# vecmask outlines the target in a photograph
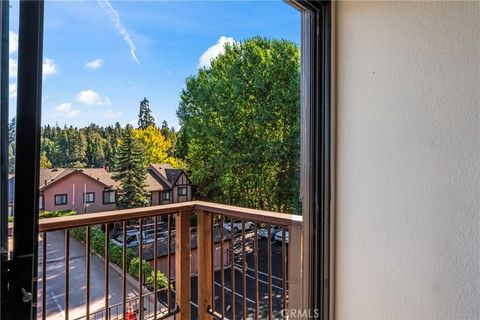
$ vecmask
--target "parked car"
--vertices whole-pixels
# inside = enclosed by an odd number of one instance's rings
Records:
[[[281,230],[277,232],[274,237],[274,240],[278,242],[283,242],[283,233]],[[288,243],[289,241],[289,235],[287,229],[285,232],[285,243],[289,244]]]
[[[242,220],[240,219],[235,219],[237,220],[233,220],[233,230],[236,234],[238,231],[242,231]],[[245,226],[245,229],[251,231],[255,230],[254,229],[254,224],[251,222],[246,221],[244,222]],[[231,221],[229,221],[224,223],[224,227],[227,231],[231,231]]]
[[[270,228],[270,233],[271,239],[274,239],[275,234],[283,229],[279,226],[273,225]],[[258,230],[258,234],[259,238],[263,238],[267,239],[268,237],[268,229],[264,228],[262,228]]]
[[[126,248],[137,247],[139,244],[139,230],[127,230],[126,235]],[[153,243],[155,238],[153,229],[143,230],[142,233],[143,240],[143,244]],[[123,246],[123,234],[121,233],[113,237],[112,240],[113,243],[119,246]],[[158,230],[157,233],[157,241],[162,239],[167,238],[168,234],[166,231]]]

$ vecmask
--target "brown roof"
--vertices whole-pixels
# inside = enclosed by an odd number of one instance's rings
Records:
[[[177,169],[173,168],[170,164],[151,164],[150,167],[160,174],[172,185],[175,183],[178,178],[184,171],[181,169]]]
[[[117,189],[121,187],[120,183],[115,181],[112,177],[113,173],[107,171],[103,168],[56,168],[52,169],[44,169],[40,170],[40,189],[44,189],[52,184],[57,182],[71,174],[77,173],[81,173],[86,175],[110,188]],[[148,192],[157,191],[169,190],[183,170],[174,168],[167,164],[151,164],[147,171],[146,184],[146,188]]]

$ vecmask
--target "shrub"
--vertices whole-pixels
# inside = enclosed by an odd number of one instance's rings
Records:
[[[129,274],[130,274],[136,278],[138,279],[139,265],[139,259],[136,257],[130,261],[130,262],[128,270]],[[144,275],[152,272],[152,268],[148,263],[146,260],[142,260],[142,270]]]
[[[167,288],[168,286],[168,279],[166,275],[161,272],[162,271],[157,270],[157,288],[160,289]],[[154,271],[152,270],[146,279],[147,284],[153,287],[154,285]],[[170,285],[171,288],[174,288],[172,287],[174,286]]]

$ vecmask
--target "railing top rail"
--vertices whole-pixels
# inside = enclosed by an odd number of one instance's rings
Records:
[[[92,225],[119,222],[129,220],[172,214],[184,211],[204,210],[204,211],[257,222],[289,226],[302,223],[302,216],[253,209],[234,206],[201,201],[190,201],[186,202],[163,205],[101,212],[82,214],[71,216],[41,219],[39,222],[39,232],[52,231]]]

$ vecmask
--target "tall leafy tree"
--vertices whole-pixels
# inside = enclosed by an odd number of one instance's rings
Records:
[[[142,207],[148,205],[148,196],[146,190],[145,180],[147,172],[145,162],[145,151],[143,147],[136,137],[134,129],[129,125],[128,125],[119,144],[116,160],[116,167],[117,171],[112,177],[115,181],[120,181],[122,188],[120,196],[120,203],[123,208],[129,208]]]
[[[152,163],[166,163],[170,164],[174,166],[181,166],[178,160],[170,156],[169,152],[172,145],[171,140],[167,137],[163,135],[160,129],[154,126],[150,126],[144,129],[136,129],[135,132],[136,136],[145,149],[145,160],[147,164]]]
[[[147,98],[144,98],[140,103],[139,117],[138,122],[138,127],[141,129],[145,129],[149,127],[150,126],[155,126],[155,120],[152,114]]]
[[[226,44],[224,53],[216,57],[211,63],[211,67],[200,69],[196,75],[187,78],[177,113],[181,127],[177,144],[179,153],[184,155],[191,173],[191,180],[197,187],[198,195],[202,198],[257,208],[296,213],[302,212],[299,197],[300,139],[299,121],[300,117],[300,55],[298,47],[293,42],[256,37],[240,43]]]

